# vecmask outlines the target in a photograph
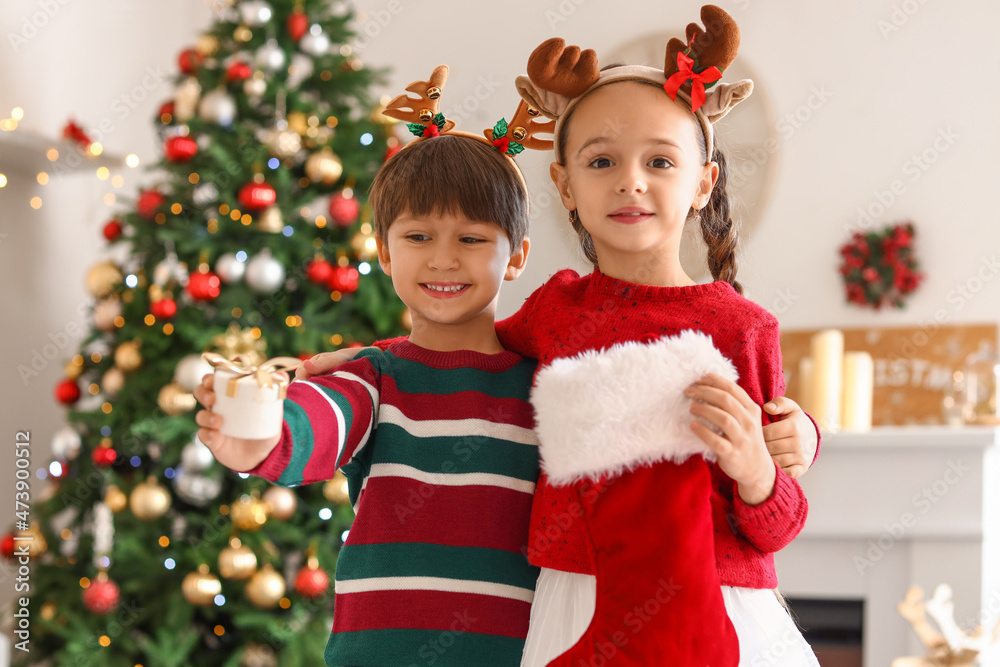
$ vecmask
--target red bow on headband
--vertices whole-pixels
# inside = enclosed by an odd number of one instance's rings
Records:
[[[678,91],[688,80],[692,81],[691,100],[692,112],[696,112],[706,101],[706,84],[711,84],[719,80],[723,74],[719,68],[711,66],[699,73],[694,72],[692,68],[695,60],[678,51],[677,56],[678,71],[669,78],[664,85],[665,92],[675,101]]]

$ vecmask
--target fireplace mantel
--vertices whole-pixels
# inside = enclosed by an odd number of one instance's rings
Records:
[[[1000,617],[1000,427],[882,427],[866,433],[825,434],[821,452],[815,466],[800,480],[810,504],[809,520],[800,536],[776,557],[781,590],[788,596],[830,599],[860,599],[865,601],[864,654],[867,667],[887,667],[895,657],[924,654],[921,644],[895,608],[911,584],[921,585],[929,595],[939,583],[948,583],[954,588],[955,618],[966,629],[985,619],[990,628]]]

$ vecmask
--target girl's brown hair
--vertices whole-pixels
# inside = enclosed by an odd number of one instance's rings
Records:
[[[709,269],[714,280],[722,280],[731,284],[737,293],[743,294],[743,288],[736,279],[737,265],[736,254],[739,238],[737,225],[732,217],[730,199],[727,186],[728,176],[727,157],[716,145],[711,159],[718,164],[719,174],[708,204],[699,211],[692,209],[688,215],[699,221],[702,236],[708,248],[707,259]],[[570,221],[579,238],[580,244],[586,258],[597,268],[598,261],[592,237],[583,226],[575,209],[569,212]],[[576,107],[574,106],[562,123],[558,137],[559,154],[566,155],[569,124]],[[692,121],[696,128],[703,164],[708,164],[706,137],[692,114]],[[636,82],[659,87],[654,82],[641,81]]]
[[[507,235],[514,251],[528,233],[528,193],[514,166],[494,149],[483,142],[469,137],[446,134],[422,140],[407,146],[391,157],[381,168],[374,179],[369,192],[376,236],[384,243],[391,223],[405,213],[416,216],[446,213],[463,215],[470,220],[496,223]]]

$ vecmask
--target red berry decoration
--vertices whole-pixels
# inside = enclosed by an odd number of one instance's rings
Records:
[[[358,200],[351,195],[345,195],[343,191],[333,195],[330,200],[329,207],[329,213],[332,220],[338,225],[342,227],[348,227],[354,224],[358,218],[360,207]]]
[[[306,268],[306,274],[308,279],[312,282],[319,285],[325,285],[330,281],[334,268],[330,263],[323,259],[315,259],[310,261]]]
[[[309,25],[309,18],[303,11],[296,9],[290,14],[286,24],[288,32],[294,41],[298,42],[307,32]]]
[[[317,566],[304,566],[297,574],[294,585],[297,592],[301,595],[307,598],[315,598],[321,596],[329,588],[329,576],[325,571]]]
[[[177,305],[174,299],[168,297],[153,301],[150,305],[150,313],[159,320],[169,320],[177,313]]]
[[[109,241],[113,241],[120,237],[122,230],[122,226],[119,220],[111,220],[103,227],[103,236]]]
[[[147,190],[140,193],[136,206],[139,215],[150,220],[154,218],[158,210],[163,204],[165,200],[164,196],[159,192],[155,190]]]
[[[333,270],[328,283],[328,288],[344,293],[350,293],[355,292],[358,288],[359,279],[360,275],[357,269],[353,267],[347,267],[337,266]]]
[[[189,136],[176,136],[168,139],[164,142],[164,153],[167,160],[174,163],[185,163],[191,160],[198,152],[198,147],[196,142]]]
[[[188,283],[185,289],[194,300],[201,301],[210,301],[215,299],[219,296],[220,292],[221,281],[218,275],[210,271],[198,271],[190,274]]]
[[[266,183],[260,183],[252,182],[244,185],[240,190],[238,194],[238,198],[241,205],[244,209],[255,211],[260,211],[274,204],[276,200],[276,193],[273,187]]]
[[[245,62],[239,60],[234,62],[227,68],[226,77],[228,82],[236,82],[243,81],[250,78],[253,72],[251,66]]]
[[[75,381],[71,379],[64,379],[56,385],[54,393],[56,400],[65,405],[70,405],[76,402],[81,397],[81,392]]]
[[[116,450],[110,447],[104,446],[99,446],[92,451],[92,459],[95,464],[100,467],[109,467],[114,463],[118,456]]]
[[[119,587],[103,573],[91,581],[89,586],[84,590],[82,596],[85,607],[94,614],[103,615],[110,613],[117,607],[120,597]]]
[[[4,557],[10,559],[14,556],[16,546],[14,536],[11,532],[3,536],[0,540],[0,553]]]
[[[182,72],[186,74],[193,74],[203,62],[204,58],[197,50],[190,48],[181,52],[178,57],[178,64]]]

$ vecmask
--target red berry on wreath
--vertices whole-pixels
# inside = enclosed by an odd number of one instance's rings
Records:
[[[111,220],[103,227],[103,236],[109,241],[113,241],[120,237],[122,230],[122,226],[119,220]]]
[[[189,161],[198,153],[198,147],[196,142],[189,136],[176,136],[168,139],[164,142],[164,154],[167,160],[174,163],[184,163]]]
[[[84,590],[82,596],[85,607],[94,614],[103,615],[110,613],[117,607],[120,597],[119,587],[102,573],[98,577],[91,581],[89,586]]]
[[[323,259],[315,259],[310,261],[306,268],[306,274],[308,279],[314,284],[323,285],[327,284],[331,278],[334,268],[330,263]]]
[[[305,566],[299,570],[295,580],[295,588],[298,593],[307,598],[316,598],[323,594],[329,588],[329,576],[325,571],[317,566]]]
[[[177,313],[177,305],[174,299],[168,297],[153,301],[150,305],[150,313],[159,320],[169,320]]]
[[[190,48],[182,51],[178,57],[178,64],[182,72],[186,74],[193,74],[203,62],[204,58],[197,50]]]
[[[164,196],[159,192],[155,190],[147,190],[140,193],[137,201],[136,208],[139,215],[150,220],[154,218],[158,210],[163,204],[165,200]]]
[[[329,207],[329,213],[332,220],[338,225],[342,227],[348,227],[354,224],[358,217],[360,210],[360,205],[357,199],[353,197],[353,194],[347,195],[343,191],[333,195],[330,200]]]
[[[327,284],[329,288],[344,293],[351,293],[356,291],[358,287],[360,275],[357,269],[353,267],[346,267],[338,266],[333,269]]]
[[[54,393],[56,400],[65,405],[70,405],[76,402],[81,397],[81,392],[75,381],[71,379],[64,379],[56,385]]]
[[[273,187],[266,183],[260,183],[252,182],[244,185],[240,190],[238,194],[238,198],[242,208],[252,211],[260,211],[274,204],[276,200],[276,193]]]
[[[198,271],[190,274],[186,290],[192,298],[198,301],[210,301],[215,299],[219,296],[220,292],[221,281],[218,275],[210,271]]]

